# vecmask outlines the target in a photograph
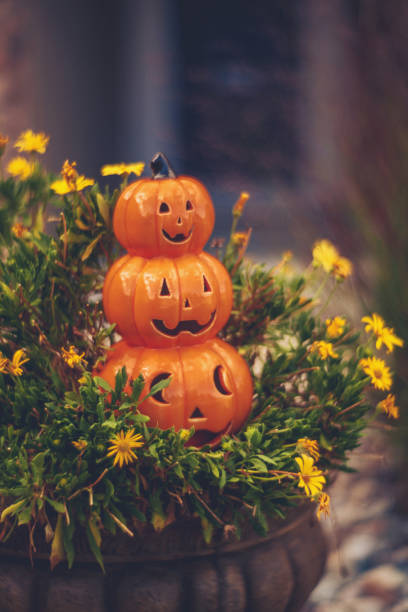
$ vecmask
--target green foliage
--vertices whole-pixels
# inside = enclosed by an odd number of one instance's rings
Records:
[[[319,442],[319,467],[327,476],[335,469],[347,469],[347,452],[357,446],[371,407],[363,392],[369,379],[358,365],[359,359],[370,354],[369,348],[358,346],[359,336],[348,327],[332,342],[338,357],[323,359],[311,347],[316,340],[328,341],[325,323],[315,313],[315,303],[307,294],[316,277],[289,273],[285,265],[275,268],[247,264],[231,241],[227,248],[227,265],[233,276],[234,310],[222,336],[237,347],[253,369],[255,392],[252,414],[240,433],[224,437],[218,448],[196,448],[185,444],[194,431],[152,428],[140,410],[143,380],[127,381],[125,369],[117,374],[114,390],[93,372],[106,357],[106,349],[114,340],[114,326],[106,325],[101,302],[101,289],[107,269],[119,252],[112,230],[112,211],[119,192],[101,192],[97,184],[85,191],[57,197],[50,188],[52,177],[38,167],[36,177],[26,181],[0,180],[0,237],[2,248],[0,267],[0,480],[1,540],[5,541],[16,526],[27,525],[31,531],[42,528],[51,544],[52,566],[65,557],[70,567],[74,561],[76,534],[82,529],[97,560],[103,569],[101,549],[104,535],[122,530],[129,535],[150,524],[158,531],[177,518],[199,516],[205,540],[210,541],[216,529],[233,530],[239,535],[242,525],[249,520],[260,534],[268,531],[268,516],[284,516],[288,508],[304,501],[295,460],[302,450],[298,439],[306,438]],[[143,437],[143,445],[136,450],[137,460],[120,469],[107,454],[115,435],[132,430]],[[20,375],[12,372],[10,365],[21,348],[27,359]],[[76,357],[71,364],[63,352],[71,349]],[[152,395],[168,383],[167,379],[151,390]],[[24,224],[24,231],[14,231],[16,221]],[[43,231],[47,224],[55,224],[50,234]]]

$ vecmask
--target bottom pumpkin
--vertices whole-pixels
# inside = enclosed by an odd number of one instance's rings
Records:
[[[25,530],[18,530],[5,545],[0,545],[0,612],[102,612],[257,612],[298,612],[323,573],[326,556],[326,546],[321,527],[314,514],[315,510],[311,503],[303,507],[293,509],[287,519],[271,521],[269,534],[265,537],[255,536],[249,530],[240,541],[222,541],[209,546],[203,542],[200,521],[178,521],[167,527],[159,534],[151,531],[130,539],[123,534],[104,538],[102,547],[106,571],[104,575],[89,553],[77,554],[73,568],[69,570],[61,564],[50,572],[46,542],[36,542],[38,552],[34,554],[34,568],[27,558],[28,535]]]
[[[200,446],[207,444],[215,445],[226,433],[238,431],[250,412],[253,389],[252,381],[249,369],[245,361],[232,346],[218,339],[214,339],[198,345],[169,349],[156,349],[132,346],[123,341],[116,344],[109,355],[108,360],[98,375],[114,386],[116,373],[125,365],[129,378],[136,378],[142,373],[145,383],[141,398],[146,397],[154,385],[164,379],[171,377],[170,383],[166,388],[143,400],[139,407],[140,411],[150,417],[150,424],[165,429],[174,426],[176,430],[195,427],[195,433],[189,441],[189,445]]]

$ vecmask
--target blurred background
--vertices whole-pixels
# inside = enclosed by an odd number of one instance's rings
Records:
[[[340,522],[340,548],[349,536],[355,544],[345,577],[331,563],[331,579],[309,609],[318,611],[408,611],[408,436],[407,430],[408,312],[408,2],[404,0],[252,0],[208,0],[202,3],[180,0],[72,0],[68,3],[51,0],[0,0],[0,130],[13,140],[27,127],[52,135],[45,163],[57,172],[66,158],[77,161],[80,172],[97,178],[103,163],[147,161],[159,150],[167,154],[178,173],[195,175],[206,184],[214,200],[217,216],[215,236],[228,233],[231,207],[242,189],[252,194],[242,221],[242,228],[253,227],[250,255],[271,260],[289,248],[308,262],[313,241],[326,236],[355,264],[354,284],[349,297],[353,311],[378,311],[406,342],[394,365],[401,418],[397,434],[370,438],[356,462],[361,474],[354,482],[358,490],[338,488],[337,514],[341,517],[352,496],[355,512],[347,508],[348,523]],[[343,604],[344,585],[379,567],[386,579],[384,589],[352,591],[356,604]],[[383,501],[361,542],[362,514],[355,510],[379,499]]]

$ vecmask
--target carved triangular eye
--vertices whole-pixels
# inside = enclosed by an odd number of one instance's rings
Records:
[[[170,211],[168,204],[164,202],[162,202],[159,209],[159,213],[165,213]]]
[[[186,210],[192,210],[193,208],[192,203],[188,200],[186,203]]]
[[[215,368],[213,376],[215,385],[217,389],[221,394],[226,395],[232,395],[232,393],[229,389],[226,382],[226,376],[225,371],[222,365],[219,365]]]
[[[160,293],[160,296],[169,296],[170,294],[169,288],[168,287],[167,282],[165,278],[163,278],[162,285]]]
[[[210,292],[212,291],[209,283],[205,276],[203,274],[204,291],[205,292]]]

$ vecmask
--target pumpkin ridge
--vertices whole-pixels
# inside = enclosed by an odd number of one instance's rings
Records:
[[[103,286],[102,298],[106,317],[111,323],[116,322],[111,320],[109,313],[110,309],[110,289],[114,279],[117,273],[119,273],[129,260],[131,256],[128,254],[123,257],[122,265],[116,267],[114,273],[110,274],[115,264],[113,264],[109,270]]]
[[[115,208],[114,219],[114,231],[116,236],[118,237],[118,234],[124,236],[126,244],[121,243],[126,249],[128,251],[129,240],[128,231],[128,225],[127,219],[129,206],[134,193],[138,189],[140,184],[144,179],[139,182],[134,183],[133,188],[131,184],[128,188],[129,197],[122,203],[122,193],[119,197],[118,203],[120,203],[119,208],[117,204]]]
[[[144,262],[141,268],[138,276],[134,284],[133,301],[133,318],[135,322],[137,320],[136,305],[136,294],[138,283],[144,284],[144,278],[143,273],[146,267],[151,260],[143,257]],[[145,339],[143,334],[137,326],[138,333],[142,341],[142,345],[146,348],[149,344]]]

